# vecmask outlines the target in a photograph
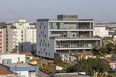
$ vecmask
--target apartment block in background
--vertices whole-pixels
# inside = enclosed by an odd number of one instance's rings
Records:
[[[94,29],[94,36],[106,37],[110,36],[109,35],[108,29],[107,31],[105,26],[95,26]]]
[[[0,53],[5,53],[6,51],[6,28],[2,29],[0,29]]]
[[[34,24],[32,23],[25,22],[27,21],[24,19],[20,19],[16,22],[12,22],[9,24],[12,24],[7,26],[8,36],[8,51],[10,52],[14,50],[12,49],[16,49],[16,46],[18,48],[19,52],[26,52],[35,51],[36,49],[36,28]]]
[[[74,55],[76,53],[86,51],[90,51],[93,46],[101,46],[101,39],[99,38],[95,38],[93,35],[94,27],[94,23],[93,19],[78,19],[78,16],[76,15],[58,15],[56,20],[46,19],[37,19],[37,24],[36,22],[37,30],[37,55],[48,58],[54,59],[54,54],[55,52],[62,53],[70,55]]]

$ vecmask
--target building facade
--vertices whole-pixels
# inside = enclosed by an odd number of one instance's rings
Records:
[[[4,64],[8,64],[19,63],[25,63],[25,54],[12,53],[3,53],[5,54],[0,54],[0,63]]]
[[[108,30],[106,30],[106,27],[101,26],[98,26],[94,27],[94,36],[106,37],[110,35],[109,34]]]
[[[36,49],[36,29],[35,25],[33,25],[30,23],[26,22],[26,20],[24,19],[20,19],[16,22],[13,22],[11,23],[12,25],[7,26],[8,36],[8,51],[10,51],[10,52],[17,47],[20,52],[26,52],[35,51]]]
[[[2,29],[0,29],[0,53],[5,53],[6,51],[6,28]]]
[[[102,39],[93,37],[94,25],[94,23],[92,19],[78,19],[78,16],[76,15],[58,15],[57,18],[57,20],[43,19],[38,19],[36,24],[37,28],[37,55],[48,58],[54,59],[54,52],[63,53],[72,55],[78,52],[87,51],[89,51],[92,47],[96,45],[96,46],[100,46],[101,44],[101,40]]]

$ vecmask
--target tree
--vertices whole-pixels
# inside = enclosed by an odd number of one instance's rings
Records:
[[[91,59],[83,60],[82,60],[75,64],[75,71],[80,72],[86,72],[86,74],[88,74],[92,76],[93,76],[94,72],[98,72],[100,74],[101,73],[108,72],[110,70],[110,66],[107,64],[105,64],[103,60],[98,58],[94,59],[96,58],[89,58]]]
[[[11,26],[10,28],[12,29],[16,29],[16,26],[12,25]]]
[[[105,45],[109,43],[109,42],[113,43],[114,41],[114,37],[104,37],[102,40],[103,46],[107,46]]]
[[[106,44],[106,49],[107,47],[108,53],[116,52],[115,51],[115,47],[116,49],[115,44],[115,43],[108,42],[110,43]]]
[[[11,53],[18,53],[18,48],[20,47],[16,46]]]
[[[64,62],[60,59],[56,59],[55,58],[54,63],[59,66],[64,67]]]
[[[101,46],[98,48],[100,56],[102,56],[106,55],[107,51],[107,48],[105,46]]]
[[[94,46],[91,50],[91,52],[95,55],[99,55],[99,50],[97,46]]]
[[[91,52],[98,58],[101,56],[105,56],[107,52],[108,51],[106,47],[104,46],[96,47],[95,45],[95,47],[91,49]]]
[[[63,68],[62,72],[66,72],[70,73],[71,72],[75,72],[75,63],[71,62],[70,64],[65,64],[64,69]]]

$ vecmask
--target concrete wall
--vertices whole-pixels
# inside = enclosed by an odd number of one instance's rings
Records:
[[[6,59],[7,61],[7,59],[11,59],[12,60],[11,63],[14,63],[21,62],[25,63],[25,55],[23,54],[18,54],[16,53],[12,54],[8,53],[10,54],[0,54],[0,63],[2,63],[2,61]]]
[[[47,21],[41,21],[43,22],[39,21],[41,22],[37,22],[37,55],[49,58],[53,59],[54,57],[55,47],[54,40],[50,39],[49,38],[49,22]],[[46,27],[44,30],[44,25]],[[43,25],[40,24],[43,23]],[[40,28],[41,25],[41,30]],[[46,36],[46,37],[45,38],[45,36]],[[41,44],[41,45],[40,46],[40,44]]]

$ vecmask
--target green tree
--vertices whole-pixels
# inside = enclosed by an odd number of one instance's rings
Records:
[[[16,29],[16,26],[12,25],[11,26],[10,28],[12,29]]]
[[[19,48],[18,46],[17,46],[16,46],[11,53],[19,53],[17,52]]]
[[[110,70],[110,66],[107,64],[105,64],[103,60],[98,58],[94,59],[96,58],[89,58],[91,59],[83,60],[82,60],[75,64],[75,71],[80,72],[86,72],[86,74],[88,74],[92,76],[93,76],[94,72],[102,73],[107,72]]]
[[[96,47],[95,45],[95,47],[91,49],[91,52],[98,58],[101,56],[105,56],[107,52],[108,51],[106,47],[104,46]]]
[[[74,68],[75,64],[76,63],[71,62],[73,63],[67,64],[65,64],[64,69],[63,68],[62,72],[69,72],[67,73],[71,72],[75,72],[75,66]]]
[[[104,37],[102,40],[103,46],[107,46],[105,45],[109,43],[109,42],[113,43],[114,41],[114,37]]]
[[[54,63],[59,66],[64,67],[64,62],[60,59],[56,59],[55,58]]]
[[[102,56],[106,55],[107,51],[107,48],[105,46],[101,46],[98,48],[100,56]]]
[[[92,53],[97,56],[98,54],[99,56],[99,50],[97,46],[94,46],[91,50]]]

